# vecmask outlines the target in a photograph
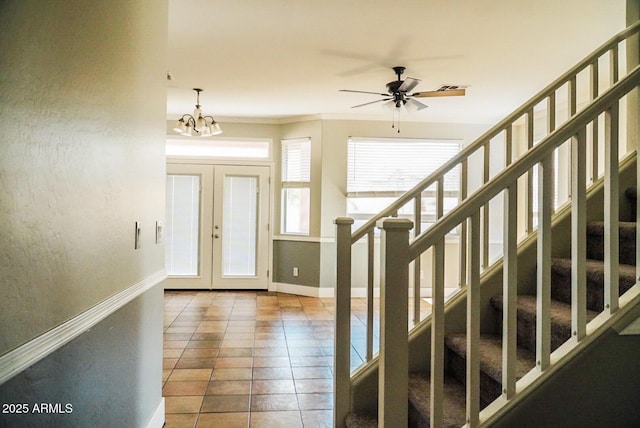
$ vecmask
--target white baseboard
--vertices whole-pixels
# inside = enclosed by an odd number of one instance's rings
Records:
[[[165,421],[165,398],[161,396],[161,400],[153,415],[151,419],[147,425],[147,428],[163,428]]]
[[[163,269],[101,302],[82,313],[5,354],[0,357],[0,385],[11,378],[52,353],[82,334],[136,298],[160,283],[166,278],[166,273]]]
[[[334,292],[334,288],[322,287],[315,287],[284,283],[279,283],[273,282],[269,288],[269,291],[312,297],[325,298],[333,298],[335,294]],[[355,298],[363,298],[367,297],[367,289],[363,287],[351,288],[351,296]],[[428,298],[432,297],[431,288],[421,288],[420,297]],[[458,288],[445,288],[445,296],[448,296],[460,289]],[[380,298],[380,290],[377,286],[374,290],[374,298]],[[409,288],[408,292],[411,297],[413,293],[413,288]]]
[[[273,282],[269,287],[269,291],[285,293],[298,295],[310,297],[325,298],[330,298],[334,296],[334,288],[327,288],[315,287],[293,284]]]
[[[367,297],[367,289],[363,287],[353,288],[352,287],[351,294],[352,297],[361,298]],[[424,298],[428,298],[432,297],[432,288],[421,288],[420,297]],[[445,288],[445,296],[448,296],[458,290],[458,288]],[[374,298],[380,298],[380,289],[376,287],[373,291],[374,291]],[[408,290],[409,296],[413,296],[413,289],[411,286]]]

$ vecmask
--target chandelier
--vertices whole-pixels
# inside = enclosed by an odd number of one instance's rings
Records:
[[[178,120],[174,131],[185,136],[209,136],[221,134],[222,130],[219,124],[214,119],[212,116],[203,116],[199,99],[200,93],[204,89],[196,88],[192,88],[197,94],[197,99],[193,115],[189,114],[185,114]]]

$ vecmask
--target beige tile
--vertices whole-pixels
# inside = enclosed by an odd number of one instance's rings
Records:
[[[301,394],[297,394],[300,410],[331,410],[333,407],[333,393],[319,393]]]
[[[218,357],[215,362],[215,368],[241,368],[252,367],[253,358],[249,357]]]
[[[163,428],[192,428],[195,426],[198,415],[196,412],[191,414],[165,414],[165,423]]]
[[[247,357],[252,357],[254,353],[252,348],[221,348],[217,357],[224,358]]]
[[[183,353],[183,349],[164,349],[163,352],[163,358],[180,358],[180,357]]]
[[[292,370],[288,367],[268,367],[264,368],[253,368],[253,380],[266,380],[289,379],[293,379]]]
[[[306,411],[301,411],[302,420],[305,428],[333,428],[333,412],[330,410],[308,410]]]
[[[332,378],[332,374],[330,368],[325,366],[323,367],[293,367],[292,369],[293,375],[295,380],[302,379],[328,379]]]
[[[209,381],[210,377],[211,377],[212,369],[174,369],[168,381]]]
[[[302,428],[302,423],[301,416],[299,411],[273,411],[271,412],[251,412],[250,428],[254,428]]]
[[[217,380],[209,382],[207,391],[206,392],[207,395],[246,395],[250,394],[251,390],[251,381],[247,380]]]
[[[224,335],[223,333],[195,333],[197,334],[193,334],[190,340],[199,341],[221,341]]]
[[[289,353],[287,347],[277,347],[275,348],[258,348],[254,349],[254,354],[253,352],[254,357],[288,357]]]
[[[222,348],[253,348],[254,346],[254,340],[223,340],[220,346]]]
[[[195,348],[191,349],[185,349],[182,354],[182,358],[213,358],[218,357],[219,349],[209,348]]]
[[[253,394],[251,398],[251,412],[275,411],[298,410],[298,402],[296,394],[280,394],[258,395]]]
[[[251,380],[252,376],[252,368],[218,368],[214,369],[210,380]]]
[[[290,362],[289,357],[259,357],[254,357],[253,366],[256,367],[290,367]]]
[[[232,340],[253,341],[255,336],[255,333],[251,332],[230,332],[226,331],[225,335],[223,340]]]
[[[177,363],[175,367],[177,369],[199,369],[210,368],[214,367],[215,361],[216,363],[216,358],[188,358],[182,357]]]
[[[163,369],[173,369],[176,365],[178,361],[178,359],[176,358],[164,358],[163,361]]]
[[[245,412],[249,410],[249,395],[223,395],[219,396],[215,395],[209,395],[204,398],[201,409],[201,413],[241,412]]]
[[[235,412],[233,413],[204,413],[199,416],[197,423],[196,428],[247,428],[249,425],[249,412]]]
[[[286,340],[260,340],[256,339],[255,341],[255,345],[253,345],[257,348],[268,348],[281,347],[285,347],[288,345],[287,344]]]
[[[187,344],[186,349],[204,349],[202,348],[210,349],[219,348],[221,343],[221,341],[217,340],[216,341],[206,340],[194,340],[196,341],[191,341]]]
[[[333,391],[333,379],[304,379],[300,380],[295,380],[295,389],[298,394],[305,393],[324,393]]]
[[[291,357],[290,359],[292,367],[317,367],[326,365],[326,360],[322,357]]]
[[[296,392],[293,380],[254,380],[252,387],[252,394],[288,394]]]
[[[173,397],[165,397],[165,411],[167,414],[178,413],[198,413],[204,397],[202,396],[177,396]]]
[[[207,388],[209,383],[205,381],[169,381],[165,383],[162,392],[163,396],[196,396],[205,395]]]

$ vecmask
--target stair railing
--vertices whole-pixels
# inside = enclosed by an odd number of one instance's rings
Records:
[[[539,374],[549,370],[552,364],[550,320],[551,279],[551,221],[553,202],[553,151],[566,142],[570,141],[572,154],[571,203],[572,316],[572,340],[576,346],[587,336],[586,297],[586,191],[587,151],[586,142],[587,126],[603,114],[605,122],[605,175],[604,179],[605,205],[605,312],[610,316],[619,309],[618,274],[618,156],[620,99],[640,84],[640,65],[570,120],[558,128],[515,162],[497,175],[409,245],[402,263],[408,270],[408,264],[430,248],[434,249],[435,273],[431,321],[431,426],[442,426],[442,417],[444,362],[444,256],[443,245],[446,233],[465,222],[469,224],[469,284],[467,289],[467,424],[473,428],[491,415],[481,416],[479,382],[480,291],[481,229],[480,219],[482,208],[492,199],[501,193],[505,195],[504,247],[503,274],[504,317],[503,322],[503,396],[505,401],[514,398],[517,390],[515,373],[516,353],[517,244],[515,238],[517,234],[517,181],[535,167],[539,170],[537,245],[537,312],[536,369]],[[383,251],[395,254],[396,249],[387,245]],[[393,286],[401,289],[407,285],[394,281]],[[392,232],[384,227],[385,236]],[[383,282],[393,281],[388,276]]]
[[[407,328],[400,335],[391,324],[402,326],[409,316],[398,314],[397,307],[407,308],[409,263],[413,261],[413,325],[420,323],[421,254],[433,247],[432,310],[431,316],[432,342],[432,426],[438,426],[442,418],[442,392],[444,328],[444,238],[452,229],[459,228],[460,239],[459,268],[460,289],[466,289],[470,310],[468,316],[470,349],[474,366],[467,372],[476,373],[477,357],[476,322],[479,312],[477,290],[481,271],[489,266],[489,201],[499,193],[505,191],[504,243],[505,283],[515,284],[516,267],[518,178],[525,177],[525,234],[534,232],[534,166],[539,164],[538,209],[539,277],[542,296],[540,308],[543,314],[548,314],[548,290],[550,262],[550,220],[553,209],[553,151],[567,140],[571,140],[571,162],[576,168],[571,175],[571,202],[574,212],[583,212],[587,174],[593,183],[599,176],[600,115],[605,111],[605,178],[612,186],[607,192],[611,207],[616,206],[618,139],[617,128],[619,109],[613,105],[637,84],[637,68],[620,80],[620,45],[636,37],[640,29],[640,21],[618,34],[468,146],[384,210],[352,233],[353,219],[336,218],[337,263],[335,344],[334,425],[343,426],[351,405],[351,349],[350,345],[351,253],[353,244],[367,236],[367,305],[366,362],[373,360],[373,343],[375,227],[379,222],[384,243],[395,242],[394,234],[408,235],[412,225],[414,242],[407,246],[406,258],[402,249],[381,249],[381,270],[387,272],[407,269],[407,274],[394,279],[381,275],[380,391],[385,391],[385,383],[391,378],[404,385],[406,378],[381,364],[386,360],[404,366],[408,356],[407,346],[390,356],[389,333],[407,340]],[[505,368],[505,395],[510,398],[515,392],[515,332],[508,327],[515,323],[515,291],[505,293],[506,330],[509,335]],[[443,210],[445,175],[458,166],[461,170],[460,203],[445,216]],[[400,393],[385,398],[379,407],[380,425],[404,426],[391,409],[406,408],[406,397]],[[423,192],[435,184],[436,223],[425,232],[421,230]],[[550,350],[548,317],[541,317],[539,370],[548,368]],[[469,197],[469,165],[477,152],[482,156],[482,186]],[[470,379],[469,424],[475,427],[479,420],[477,379]],[[514,129],[524,122],[527,153],[514,163]],[[504,169],[491,176],[491,146],[504,143]],[[584,245],[578,232],[586,227],[585,217],[575,216],[575,260],[584,260]],[[587,73],[590,104],[578,113],[578,82]],[[585,335],[584,305],[575,304],[575,332],[578,339]],[[536,145],[536,115],[542,109],[545,113],[546,138]],[[400,209],[410,203],[414,206],[414,223],[384,218],[396,216]],[[558,124],[560,93],[565,87],[567,91],[565,122]],[[615,261],[608,261],[609,283],[617,285]],[[608,89],[603,91],[601,67],[605,62],[609,67]],[[616,290],[609,290],[609,307],[614,311],[618,304]],[[389,306],[396,307],[394,323],[385,323]],[[577,282],[584,277],[584,261],[575,266]],[[613,212],[608,214],[609,226],[617,221]],[[385,254],[394,254],[387,261],[390,265],[385,267]],[[584,290],[573,294],[582,301]],[[615,245],[616,237],[608,237],[609,245]]]

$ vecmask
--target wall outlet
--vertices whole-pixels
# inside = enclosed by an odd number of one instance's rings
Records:
[[[293,275],[294,277],[298,277],[299,275],[299,271],[298,267],[293,267]]]

